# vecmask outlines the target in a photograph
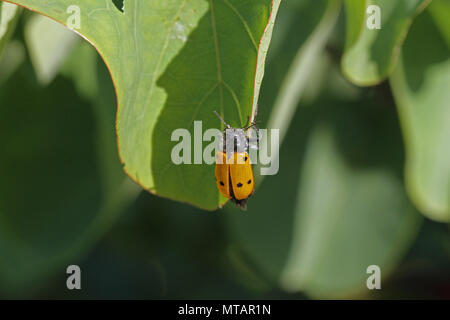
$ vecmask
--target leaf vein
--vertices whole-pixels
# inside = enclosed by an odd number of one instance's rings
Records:
[[[217,73],[218,75],[218,83],[221,84],[223,80],[221,68],[220,53],[218,41],[217,29],[215,17],[213,1],[211,0],[210,1],[211,21],[213,32],[214,43],[216,54]],[[223,118],[224,116],[223,93],[223,91],[222,86],[219,87],[220,99],[220,111]]]
[[[225,86],[232,96],[236,106],[238,113],[240,122],[242,125],[242,121],[241,106],[239,100],[237,96],[237,95],[233,89],[227,82],[223,81],[223,85]]]
[[[231,4],[228,0],[223,0],[225,4],[227,4],[229,7],[233,12],[240,20],[244,26],[253,45],[256,51],[258,51],[258,46],[256,42],[249,26],[247,22],[240,13],[235,6]]]

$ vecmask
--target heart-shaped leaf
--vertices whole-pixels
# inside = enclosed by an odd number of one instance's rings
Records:
[[[402,124],[407,153],[406,166],[406,182],[410,196],[418,208],[431,219],[449,222],[450,218],[450,75],[450,47],[448,42],[450,31],[445,28],[438,28],[442,25],[441,20],[433,20],[437,9],[441,7],[441,1],[432,2],[428,10],[415,19],[404,45],[399,63],[391,78],[391,84]]]
[[[386,79],[392,71],[396,63],[399,51],[407,33],[413,18],[419,12],[431,1],[429,0],[345,0],[347,31],[346,47],[342,60],[342,69],[345,75],[353,82],[358,85],[365,86],[375,85]]]
[[[220,128],[221,124],[212,111],[219,111],[232,126],[244,126],[255,109],[264,70],[264,63],[276,14],[280,0],[254,0],[250,1],[232,0],[125,0],[122,13],[111,1],[71,0],[17,0],[13,2],[46,15],[73,28],[95,46],[110,70],[116,89],[118,100],[117,128],[119,151],[126,173],[144,188],[161,196],[190,203],[199,207],[212,210],[226,201],[219,193],[215,185],[213,168],[208,165],[172,164],[170,151],[177,142],[171,142],[171,133],[178,128],[188,129],[194,138],[193,121],[203,120],[203,128]]]

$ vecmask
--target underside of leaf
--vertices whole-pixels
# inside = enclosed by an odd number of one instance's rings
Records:
[[[171,160],[171,150],[178,143],[171,140],[171,133],[178,128],[189,129],[194,140],[193,122],[201,119],[204,130],[210,128],[221,128],[221,124],[212,111],[217,110],[232,126],[241,127],[253,116],[264,71],[264,63],[270,40],[273,26],[280,0],[256,0],[252,1],[230,0],[125,0],[121,11],[117,1],[65,0],[51,0],[43,2],[36,0],[16,0],[15,3],[48,16],[72,28],[95,47],[109,68],[116,90],[118,100],[117,129],[119,151],[126,173],[145,189],[161,196],[188,203],[212,211],[227,200],[220,196],[215,184],[212,165],[190,164],[174,165]],[[77,17],[77,8],[79,8],[79,26],[73,24]]]

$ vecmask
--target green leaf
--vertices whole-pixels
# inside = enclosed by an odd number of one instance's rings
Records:
[[[267,72],[271,75],[264,83],[261,98],[261,105],[276,105],[273,110],[262,109],[258,114],[264,125],[283,129],[284,133],[294,130],[289,124],[294,121],[291,114],[295,114],[299,100],[303,95],[298,95],[294,88],[298,86],[303,89],[303,94],[308,94],[309,89],[304,77],[311,81],[319,74],[311,72],[311,65],[323,65],[323,51],[329,29],[333,27],[338,11],[335,0],[324,2],[285,2],[279,12],[279,21],[285,24],[278,23],[274,30],[275,49],[270,52],[268,58]],[[249,201],[248,211],[243,215],[232,212],[236,210],[232,204],[225,208],[228,212],[226,216],[231,238],[239,244],[232,248],[236,269],[246,269],[260,271],[264,275],[277,282],[280,273],[286,260],[287,250],[290,244],[290,232],[286,232],[291,224],[291,215],[293,199],[291,190],[284,191],[280,186],[284,185],[296,185],[296,175],[283,173],[298,169],[298,160],[301,155],[297,146],[290,150],[288,157],[293,160],[288,164],[282,160],[280,171],[277,175],[266,177],[263,183],[263,176],[259,175],[260,166],[254,166],[254,172],[261,185]],[[295,128],[304,133],[311,124],[311,117],[304,116],[301,124],[297,122]],[[257,268],[246,267],[243,260],[235,257],[249,255],[256,262]],[[281,204],[284,214],[274,218],[272,214]],[[283,142],[281,152],[280,159],[284,159],[287,148],[283,146],[289,142]],[[280,108],[281,113],[291,115],[280,117],[274,112]],[[272,235],[263,239],[259,238],[262,234]],[[285,105],[277,101],[289,101]],[[283,133],[287,141],[291,137]],[[302,145],[304,141],[298,140],[298,145]],[[287,167],[291,163],[296,163],[291,167]],[[292,41],[294,33],[296,41]],[[286,99],[280,94],[287,95]],[[258,228],[251,228],[252,224]],[[274,231],[276,235],[272,237]],[[243,252],[239,252],[240,247]]]
[[[0,58],[0,86],[18,69],[20,65],[24,64],[26,54],[25,52],[25,48],[21,41],[13,40],[8,43],[5,48],[3,54]]]
[[[358,85],[363,86],[369,86],[377,84],[386,79],[391,73],[397,61],[399,51],[405,38],[411,23],[416,14],[423,10],[431,0],[368,0],[364,1],[358,0],[346,0],[345,4],[346,12],[347,35],[345,52],[342,58],[342,70],[349,80]],[[369,15],[366,11],[369,5],[377,5],[380,9],[381,24],[379,29],[368,29],[366,20],[370,20],[373,14]]]
[[[12,33],[15,29],[17,22],[18,18],[20,15],[20,8],[13,4],[5,2],[1,2],[0,5],[0,58],[6,45]]]
[[[303,97],[320,88],[320,98],[302,99],[294,116],[288,117],[291,124],[280,151],[280,170],[276,176],[267,176],[248,203],[248,211],[243,214],[231,206],[227,207],[227,228],[234,250],[249,260],[246,268],[288,291],[301,291],[312,297],[329,298],[368,295],[366,267],[373,264],[380,265],[383,278],[387,277],[402,258],[416,236],[421,217],[409,202],[402,184],[403,148],[398,120],[393,103],[347,82],[334,65],[328,51],[318,51],[314,63],[319,66],[308,78]],[[289,11],[297,16],[298,20],[282,30],[275,28],[274,38],[283,39],[275,55],[270,57],[267,69],[271,76],[266,79],[261,96],[261,103],[270,105],[278,92],[288,67],[299,66],[292,63],[299,52],[309,51],[298,45],[310,45],[313,41],[305,41],[309,37],[298,33],[299,29],[313,37],[326,9],[323,2],[311,2],[309,7]],[[282,7],[278,20],[284,20],[285,13]],[[299,44],[292,44],[293,36],[298,36]],[[312,88],[309,82],[319,82]],[[240,259],[240,264],[245,263],[245,259]],[[299,24],[303,24],[304,30],[299,28]]]
[[[123,173],[116,151],[114,127],[114,91],[106,69],[101,63],[97,72],[97,54],[88,44],[76,49],[71,59],[78,62],[74,66],[78,71],[91,65],[90,75],[107,86],[100,86],[95,96],[99,99],[91,103],[78,96],[71,80],[60,76],[44,89],[35,82],[29,62],[13,75],[0,92],[0,144],[3,148],[0,161],[0,252],[9,259],[0,259],[0,291],[10,296],[22,297],[30,295],[54,273],[63,274],[67,265],[72,264],[104,234],[131,200],[135,198],[139,190]]]
[[[302,46],[294,58],[284,80],[283,81],[273,107],[267,126],[269,128],[280,128],[280,143],[282,142],[289,127],[297,106],[302,96],[305,89],[311,80],[313,71],[320,60],[319,58],[335,25],[340,10],[341,2],[335,0],[325,1],[326,7],[323,9],[320,5],[317,10],[323,12],[320,22]],[[261,141],[261,153],[268,154],[266,149],[269,144]],[[259,182],[265,176],[257,176]],[[260,170],[260,166],[256,166],[256,170]]]
[[[439,29],[446,42],[448,47],[450,47],[450,21],[449,17],[450,7],[450,1],[446,0],[436,0],[428,7],[428,11],[433,18],[437,28]]]
[[[236,213],[228,215],[230,235],[242,252],[247,254],[259,272],[286,290],[294,292],[300,291],[317,298],[338,298],[364,296],[370,293],[366,288],[367,266],[379,265],[383,279],[391,273],[415,238],[421,218],[408,201],[400,176],[402,159],[398,156],[401,149],[401,138],[392,109],[384,109],[381,113],[377,104],[368,99],[354,102],[328,99],[299,110],[293,122],[297,125],[289,131],[280,154],[280,171],[277,176],[267,177],[248,204],[248,210],[244,215]]]
[[[356,43],[360,37],[363,30],[365,26],[366,18],[365,12],[368,5],[368,0],[345,0],[344,4],[345,9],[346,23],[346,49],[351,47],[356,44]]]
[[[350,167],[339,155],[332,131],[325,127],[315,128],[309,141],[301,174],[301,185],[298,191],[293,228],[295,231],[287,261],[281,275],[281,285],[289,291],[305,290],[309,295],[321,297],[346,296],[358,293],[364,290],[368,276],[366,270],[369,265],[380,266],[384,276],[390,272],[397,263],[413,237],[418,216],[409,205],[401,184],[395,176],[385,169],[369,169],[358,172]],[[400,225],[406,231],[398,232]]]
[[[407,151],[406,168],[406,182],[410,197],[418,208],[428,217],[435,220],[449,222],[450,218],[450,94],[450,50],[447,41],[449,31],[444,29],[442,34],[438,28],[440,23],[435,23],[431,17],[430,12],[436,12],[434,1],[430,6],[430,11],[426,11],[416,19],[405,42],[399,63],[392,76],[390,81],[399,112]],[[440,2],[435,2],[438,7]]]
[[[39,0],[15,0],[21,5],[44,14],[62,23],[74,22],[74,13],[66,13],[70,5],[77,5],[80,9],[80,30],[75,30],[93,44],[102,56],[110,71],[115,84],[118,101],[117,131],[120,156],[127,174],[146,189],[161,196],[190,203],[199,207],[212,210],[225,202],[215,185],[213,168],[208,165],[174,165],[171,161],[171,150],[178,142],[170,142],[173,129],[186,128],[193,134],[193,120],[203,120],[203,128],[220,128],[221,124],[212,111],[218,110],[232,126],[243,126],[255,108],[264,71],[264,63],[270,40],[273,26],[280,0],[254,0],[250,1],[232,0],[151,0],[147,1],[125,0],[122,14],[110,0],[101,1],[81,0],[51,0],[44,3]]]
[[[36,75],[38,80],[41,84],[46,85],[52,81],[59,71],[60,68],[75,45],[78,39],[76,35],[56,22],[48,18],[41,15],[34,15],[26,23],[24,31],[25,40]]]

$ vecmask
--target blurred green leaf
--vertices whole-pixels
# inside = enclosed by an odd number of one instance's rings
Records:
[[[325,298],[350,297],[369,293],[366,287],[367,267],[374,264],[380,266],[383,279],[387,277],[399,262],[414,239],[418,229],[420,217],[408,201],[398,173],[401,169],[401,158],[398,153],[401,148],[401,139],[391,110],[380,111],[378,105],[370,100],[352,102],[328,99],[299,110],[293,122],[297,125],[289,131],[280,154],[280,171],[277,176],[268,176],[252,198],[246,214],[230,213],[229,230],[237,246],[252,259],[261,272],[288,291],[302,291],[313,297]]]
[[[449,17],[450,13],[450,0],[434,0],[428,8],[428,12],[430,13],[433,18],[437,28],[440,30],[441,34],[444,38],[448,47],[450,47],[450,21]]]
[[[15,29],[16,24],[18,19],[20,15],[20,8],[13,4],[5,2],[1,2],[0,5],[0,57],[1,57],[4,49],[12,33]]]
[[[251,259],[250,268],[286,290],[304,292],[312,297],[326,298],[355,296],[369,293],[366,287],[367,267],[373,264],[380,265],[383,279],[387,277],[403,256],[416,236],[421,217],[409,202],[402,184],[403,149],[400,131],[393,103],[382,94],[374,95],[372,91],[359,89],[347,82],[333,64],[330,55],[318,52],[315,63],[323,66],[309,78],[319,77],[321,97],[303,102],[288,122],[292,122],[280,151],[280,172],[276,175],[267,177],[249,201],[247,212],[242,213],[231,206],[227,207],[228,230],[234,246]],[[315,16],[314,12],[325,12],[324,2],[313,2],[310,7],[299,8],[297,21],[289,28],[284,28],[285,36],[275,28],[274,37],[283,36],[284,40],[276,54],[271,57],[267,71],[276,70],[281,77],[289,64],[282,58],[290,57],[290,62],[294,61],[297,52],[305,50],[292,45],[292,36],[302,29],[307,35],[297,38],[302,46],[320,23],[323,14]],[[260,103],[262,106],[271,104],[282,82],[276,72],[264,82]],[[300,28],[298,24],[312,16],[317,18]],[[283,19],[284,11],[281,7],[279,19]],[[314,88],[306,86],[305,93]],[[260,174],[256,168],[255,175]]]
[[[41,84],[46,85],[52,81],[57,74],[59,70],[79,38],[74,33],[60,24],[46,17],[35,14],[27,22],[24,30],[26,43],[31,60],[38,80]]]
[[[0,58],[0,86],[18,69],[20,65],[24,64],[26,53],[25,55],[25,50],[24,46],[21,41],[15,40],[9,42],[6,46],[3,54]]]
[[[431,0],[368,0],[364,1],[360,0],[345,0],[347,27],[347,35],[345,51],[341,61],[343,72],[349,80],[360,86],[369,86],[377,84],[386,79],[390,74],[395,66],[400,49],[405,38],[411,23],[416,14],[422,10]],[[367,21],[373,15],[369,15],[366,10],[371,5],[377,5],[380,9],[381,21],[380,29],[369,29],[367,26]]]
[[[449,31],[444,29],[444,34],[439,31],[428,10],[422,14],[416,18],[404,45],[399,63],[392,76],[390,81],[399,112],[407,151],[406,168],[406,182],[410,197],[418,208],[428,217],[435,220],[449,222],[450,218],[450,94],[450,48],[445,41]],[[431,12],[436,12],[435,3],[430,4]],[[435,2],[439,9],[441,2]]]
[[[319,60],[319,58],[335,25],[340,10],[341,2],[334,0],[330,0],[326,2],[326,7],[323,12],[320,22],[302,46],[296,55],[283,81],[274,104],[267,126],[269,128],[280,128],[280,134],[279,141],[283,141],[285,135],[289,127],[299,101],[303,94],[305,88],[311,80],[312,73]],[[266,148],[270,143],[261,142],[261,153],[268,154]],[[257,180],[261,181],[262,176]],[[256,170],[260,170],[258,165]],[[318,6],[319,10],[323,7]]]
[[[346,48],[353,46],[357,42],[360,37],[362,32],[365,27],[366,19],[366,9],[368,5],[368,0],[345,0],[344,4],[345,8],[346,24]]]
[[[400,181],[386,169],[377,169],[356,170],[348,166],[344,159],[340,157],[332,132],[329,128],[318,126],[311,134],[309,139],[301,176],[294,214],[292,243],[286,264],[281,275],[282,286],[290,291],[302,290],[315,297],[347,296],[358,293],[365,288],[368,276],[366,270],[369,265],[380,266],[383,276],[387,275],[399,261],[415,234],[418,217],[413,211],[406,198]]]
[[[15,73],[0,91],[0,143],[2,150],[0,166],[0,252],[7,258],[0,261],[0,291],[11,296],[28,295],[50,276],[55,273],[65,273],[65,268],[96,242],[112,224],[139,189],[124,176],[116,151],[114,127],[114,92],[106,67],[80,60],[80,56],[71,56],[78,61],[77,69],[92,64],[99,69],[90,69],[90,74],[102,84],[96,94],[99,100],[91,102],[81,99],[77,94],[70,79],[59,77],[44,89],[33,80],[30,64],[26,64]],[[86,44],[91,53],[85,57],[97,60],[96,52]],[[30,290],[22,292],[22,287]]]
[[[98,69],[99,62],[98,55],[95,50],[85,42],[82,42],[77,44],[67,60],[64,63],[60,70],[61,74],[73,80],[76,89],[80,96],[88,100],[95,100],[99,98],[98,94],[100,89],[98,88],[103,84],[99,82],[99,77],[93,76],[92,72]],[[105,96],[111,104],[115,104],[114,97],[116,93],[108,91],[108,95]]]
[[[255,0],[251,1],[231,0],[157,0],[147,1],[129,0],[124,2],[123,13],[110,1],[78,0],[76,4],[80,14],[80,28],[76,30],[92,43],[103,57],[111,73],[115,85],[119,103],[117,126],[119,150],[125,171],[144,188],[158,195],[189,203],[205,209],[214,209],[227,200],[220,195],[215,185],[213,170],[210,165],[174,165],[171,160],[171,150],[178,142],[171,142],[171,134],[174,129],[185,128],[193,133],[193,120],[203,120],[203,128],[220,127],[222,123],[213,115],[213,110],[219,111],[229,123],[235,126],[243,126],[255,108],[264,71],[265,58],[280,0]],[[53,0],[44,2],[37,0],[16,0],[15,2],[46,15],[64,24],[73,22],[77,10],[70,12],[73,0]]]

